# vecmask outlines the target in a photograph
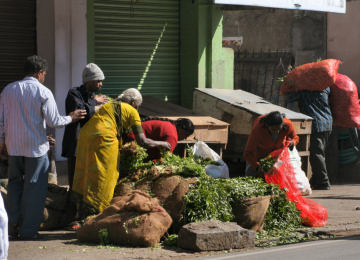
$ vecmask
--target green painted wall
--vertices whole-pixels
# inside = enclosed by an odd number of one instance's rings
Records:
[[[181,77],[181,104],[187,107],[192,107],[192,96],[194,88],[220,88],[233,89],[233,66],[234,58],[233,49],[222,48],[222,22],[223,16],[219,5],[214,5],[212,0],[182,0],[180,10],[180,33],[181,45],[180,49]]]

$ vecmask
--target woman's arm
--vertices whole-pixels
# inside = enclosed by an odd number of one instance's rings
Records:
[[[287,136],[287,140],[291,140],[293,144],[294,145],[296,146],[299,142],[299,138],[291,121],[289,120],[288,124],[287,122],[288,127],[289,127]]]
[[[167,142],[161,141],[157,141],[147,138],[143,132],[139,133],[134,132],[137,143],[141,146],[147,148],[155,148],[153,147],[163,148],[167,150],[169,150],[171,149],[171,145]]]

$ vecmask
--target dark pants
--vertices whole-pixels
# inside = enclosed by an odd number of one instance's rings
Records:
[[[74,176],[75,167],[76,161],[76,157],[74,156],[70,156],[72,157],[68,157],[68,163],[67,161],[68,167],[68,183],[71,191],[73,182]]]
[[[322,187],[326,186],[330,186],[326,165],[325,154],[326,149],[331,131],[324,132],[312,132],[310,139],[310,162],[312,170],[312,176],[310,182],[313,187],[319,186]]]
[[[43,214],[48,188],[48,180],[49,162],[48,155],[46,154],[41,157],[33,158],[18,156],[9,156],[8,165],[8,174],[9,178],[8,187],[8,214],[10,223],[14,226],[20,226],[19,235],[22,237],[31,237],[36,234],[43,219]]]

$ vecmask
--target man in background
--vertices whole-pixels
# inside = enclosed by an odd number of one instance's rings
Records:
[[[84,118],[86,114],[86,110],[76,110],[72,112],[67,116],[61,116],[58,111],[52,92],[42,84],[45,80],[47,69],[47,61],[39,56],[34,55],[27,58],[24,65],[25,79],[8,84],[3,90],[0,97],[0,152],[3,153],[6,148],[8,155],[8,201],[9,233],[13,238],[28,239],[36,239],[38,236],[37,232],[43,217],[43,213],[48,186],[48,180],[49,160],[48,156],[49,144],[46,133],[46,126],[53,127],[61,127]]]
[[[300,112],[313,118],[312,125],[312,132],[310,138],[310,162],[312,170],[312,176],[310,180],[311,188],[314,190],[330,190],[330,183],[326,166],[325,152],[332,129],[333,119],[329,103],[330,88],[329,87],[322,91],[300,91],[289,94],[289,102],[298,101]]]

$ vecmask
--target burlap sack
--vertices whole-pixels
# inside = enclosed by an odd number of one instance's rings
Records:
[[[50,230],[64,227],[68,225],[73,221],[74,221],[76,212],[76,208],[75,204],[71,202],[70,197],[70,193],[67,188],[63,187],[53,184],[48,184],[48,194],[45,203],[44,215],[43,220],[40,226],[40,230]]]
[[[62,210],[58,210],[50,208],[44,208],[44,215],[43,220],[41,224],[39,230],[52,230],[65,227],[69,225],[75,218],[75,213],[76,213],[73,209],[69,208]]]
[[[158,179],[153,185],[152,189],[152,193],[159,199],[163,206],[170,215],[176,224],[179,220],[184,207],[183,198],[189,190],[189,185],[196,182],[196,178],[187,179],[181,178],[183,177],[176,175],[171,176],[165,176]]]
[[[59,210],[63,210],[67,207],[68,201],[69,192],[67,188],[66,187],[62,187],[55,184],[50,184],[49,182],[48,187],[48,192],[47,197],[45,201],[45,206],[48,208]]]
[[[234,202],[232,206],[233,213],[235,217],[235,220],[241,227],[255,231],[261,231],[263,227],[266,213],[270,202],[271,196],[259,196],[257,197],[253,197],[245,199],[241,201]]]
[[[144,246],[154,246],[159,243],[161,238],[172,224],[172,220],[168,213],[161,207],[158,200],[141,191],[134,190],[123,196],[114,197],[109,206],[101,213],[95,216],[87,218],[84,225],[77,231],[77,236],[80,241],[98,243],[105,242],[121,245]]]

